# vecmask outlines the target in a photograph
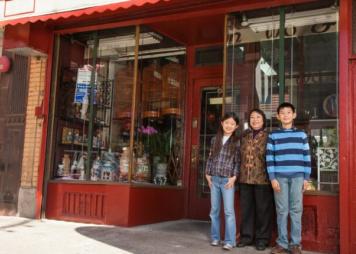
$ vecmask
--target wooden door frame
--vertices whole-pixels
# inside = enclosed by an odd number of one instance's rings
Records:
[[[223,65],[207,66],[203,66],[205,67],[195,65],[195,52],[197,48],[207,47],[213,45],[201,45],[197,46],[187,46],[187,85],[185,103],[185,119],[184,150],[184,163],[183,167],[184,169],[183,180],[184,186],[186,190],[185,195],[185,217],[191,218],[190,207],[191,178],[191,169],[190,167],[191,157],[192,119],[192,112],[194,97],[194,85],[196,80],[204,78],[207,79],[219,79],[223,80]]]
[[[201,121],[201,97],[200,97],[202,89],[211,87],[215,85],[221,84],[221,89],[223,86],[223,77],[215,77],[207,78],[203,77],[201,78],[197,78],[193,80],[193,86],[194,88],[193,95],[195,99],[192,105],[192,119],[198,119],[197,132],[198,137],[194,137],[193,128],[192,124],[190,127],[192,135],[190,141],[190,150],[192,155],[192,151],[193,139],[198,139],[197,143],[199,146],[199,134],[202,122]],[[205,216],[201,215],[201,212],[197,212],[193,207],[198,207],[202,209],[207,211],[206,216],[208,216],[208,209],[210,203],[210,199],[201,197],[197,197],[198,189],[197,182],[199,174],[198,169],[198,164],[192,167],[190,162],[189,169],[189,176],[190,180],[189,185],[189,204],[188,213],[190,218],[199,219],[204,219]],[[198,147],[198,151],[200,151],[200,147]]]

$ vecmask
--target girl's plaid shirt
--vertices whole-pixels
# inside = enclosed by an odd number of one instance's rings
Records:
[[[229,138],[224,145],[222,145],[220,152],[217,156],[213,157],[212,155],[212,151],[216,138],[217,137],[213,137],[211,141],[210,151],[208,159],[206,163],[206,168],[205,172],[207,175],[216,176],[227,177],[238,176],[239,172],[240,157],[239,148],[239,143],[238,139]]]

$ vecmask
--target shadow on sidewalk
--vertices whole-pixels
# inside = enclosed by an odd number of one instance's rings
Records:
[[[188,220],[179,220],[181,221],[176,221],[153,224],[130,228],[114,227],[112,228],[96,226],[81,227],[76,229],[77,232],[85,236],[132,253],[158,254],[162,253],[192,253],[196,254],[201,253],[222,253],[221,248],[214,248],[209,245],[209,239],[210,225],[208,222]]]
[[[31,222],[33,220],[26,220],[16,223],[11,224],[2,226],[0,226],[0,230],[6,230],[20,226],[26,225],[27,224]]]

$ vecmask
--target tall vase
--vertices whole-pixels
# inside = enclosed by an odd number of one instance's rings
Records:
[[[167,181],[167,176],[166,178],[167,172],[167,163],[158,163],[156,169],[156,173],[154,179],[154,183],[157,184],[161,185],[165,185]]]

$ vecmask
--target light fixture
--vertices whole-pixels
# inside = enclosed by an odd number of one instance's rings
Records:
[[[164,58],[182,55],[186,54],[186,50],[185,47],[173,47],[171,48],[164,48],[147,50],[143,50],[139,51],[138,59],[149,59],[153,58],[166,57]],[[135,54],[132,50],[132,52],[122,52],[122,54],[119,54],[118,58],[113,61],[119,62],[123,61],[134,60],[135,56]]]
[[[337,10],[338,8],[338,0],[334,0],[336,1],[333,3],[334,4],[329,7],[333,10]]]
[[[242,13],[242,17],[241,24],[242,27],[247,27],[249,24],[247,17],[245,13]]]
[[[99,50],[103,50],[117,48],[125,48],[134,47],[136,43],[135,35],[133,33],[132,35],[118,36],[107,38],[105,38],[99,39]],[[149,32],[145,33],[140,33],[139,45],[144,45],[157,44],[161,42],[162,38],[163,37],[158,34],[153,32]],[[93,46],[95,41],[91,40],[87,42],[88,46]]]
[[[308,25],[320,24],[325,23],[336,22],[337,18],[337,12],[330,8],[325,8],[321,9],[313,10],[310,11],[298,12],[286,14],[285,28],[290,26],[297,27]],[[259,18],[249,19],[249,27],[256,33],[270,30],[279,29],[279,16],[269,16],[267,17],[263,17]]]
[[[259,67],[262,72],[267,76],[273,76],[277,75],[276,71],[267,63],[263,57],[261,57],[257,65],[257,67]]]

